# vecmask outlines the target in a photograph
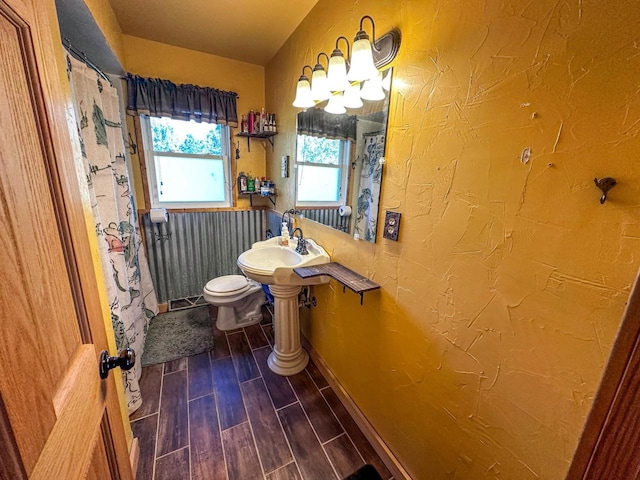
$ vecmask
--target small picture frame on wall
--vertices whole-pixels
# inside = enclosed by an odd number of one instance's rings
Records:
[[[383,233],[383,237],[390,240],[398,241],[398,236],[399,228],[401,213],[395,212],[387,211],[385,217],[385,221]]]

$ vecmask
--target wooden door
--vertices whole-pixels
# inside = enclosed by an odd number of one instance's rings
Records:
[[[114,375],[102,382],[98,374],[98,353],[107,343],[85,217],[88,202],[79,185],[69,131],[69,99],[64,72],[53,0],[0,0],[0,446],[0,478],[5,479],[132,479],[122,419],[115,390]]]
[[[640,480],[640,276],[639,274],[627,304],[620,327],[591,410],[567,476],[567,480]]]

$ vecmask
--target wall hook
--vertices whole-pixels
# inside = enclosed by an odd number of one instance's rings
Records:
[[[603,204],[605,203],[607,197],[608,191],[616,185],[616,180],[610,177],[606,177],[599,180],[595,177],[594,181],[597,187],[600,188],[603,193],[600,199],[600,203]]]

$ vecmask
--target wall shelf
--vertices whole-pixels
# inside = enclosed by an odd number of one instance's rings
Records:
[[[250,133],[249,133],[241,132],[235,135],[241,137],[247,137],[247,148],[250,153],[250,139],[254,138],[257,139],[266,139],[270,143],[272,147],[272,152],[274,149],[274,136],[277,135],[277,132]]]
[[[276,202],[275,198],[277,195],[275,194],[263,195],[258,192],[242,192],[238,195],[243,196],[249,196],[250,200],[250,206],[253,206],[252,200],[254,195],[260,197],[264,198],[268,198],[271,203],[272,203],[274,207],[276,206]]]
[[[360,304],[363,305],[363,296],[365,292],[380,289],[380,285],[336,262],[307,267],[301,267],[293,269],[296,274],[302,278],[308,278],[325,275],[335,279],[343,285],[343,293],[346,287],[360,295]]]

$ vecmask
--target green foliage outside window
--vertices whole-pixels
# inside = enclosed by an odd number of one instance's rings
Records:
[[[157,152],[170,152],[194,154],[222,155],[221,129],[219,125],[190,122],[177,122],[169,119],[150,117],[150,124],[152,132],[153,150]]]
[[[304,135],[298,135],[298,141],[297,145],[298,149],[297,155],[298,161],[313,163],[333,165],[339,165],[340,161],[340,140],[329,139]]]

